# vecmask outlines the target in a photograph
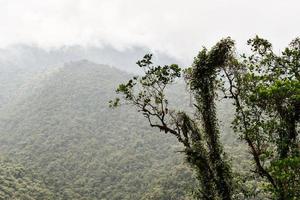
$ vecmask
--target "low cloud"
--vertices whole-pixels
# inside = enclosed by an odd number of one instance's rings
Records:
[[[0,46],[3,47],[17,43],[34,44],[43,47],[57,47],[67,45],[97,46],[110,45],[120,50],[125,50],[134,46],[144,46],[156,51],[164,52],[185,62],[190,60],[203,45],[211,45],[222,37],[231,36],[238,42],[238,48],[245,48],[246,40],[258,34],[271,40],[278,49],[283,47],[292,39],[300,34],[300,19],[299,14],[300,2],[296,0],[216,0],[154,0],[148,1],[142,0],[44,0],[0,0]]]

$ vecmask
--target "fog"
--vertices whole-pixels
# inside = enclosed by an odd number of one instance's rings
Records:
[[[189,65],[196,52],[204,45],[211,45],[223,37],[230,36],[236,40],[238,49],[246,49],[246,40],[257,34],[270,40],[277,49],[282,49],[293,38],[299,35],[300,29],[300,20],[299,13],[300,3],[296,0],[283,1],[279,0],[191,0],[187,1],[175,0],[154,0],[150,1],[140,0],[48,0],[41,1],[36,0],[0,0],[0,46],[5,47],[17,43],[33,44],[44,48],[74,45],[91,46],[99,47],[108,45],[123,51],[136,46],[148,48],[155,52],[162,52],[178,59]]]

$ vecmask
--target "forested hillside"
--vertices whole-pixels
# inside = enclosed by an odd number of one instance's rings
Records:
[[[22,91],[22,95],[12,101],[1,110],[0,129],[1,134],[0,138],[1,152],[9,156],[29,169],[37,173],[47,186],[55,195],[54,199],[185,199],[193,187],[194,182],[190,171],[184,162],[183,155],[177,151],[181,150],[174,140],[167,135],[162,135],[148,128],[144,119],[135,113],[134,108],[126,107],[119,110],[112,110],[108,108],[108,102],[113,96],[115,85],[129,77],[127,74],[107,66],[94,64],[86,61],[68,63],[64,66],[32,80]],[[171,91],[170,95],[183,94],[184,88]],[[182,104],[188,106],[188,102],[183,98]]]

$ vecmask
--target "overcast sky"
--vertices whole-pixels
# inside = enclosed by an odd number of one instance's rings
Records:
[[[135,46],[145,46],[155,51],[161,51],[184,61],[189,61],[203,45],[211,45],[222,37],[230,36],[237,41],[239,50],[245,48],[246,40],[258,34],[272,41],[277,49],[282,49],[292,39],[300,35],[300,0],[294,0],[0,0],[0,48],[13,44],[20,43],[33,44],[44,47],[58,47],[64,45],[110,45],[122,50]]]

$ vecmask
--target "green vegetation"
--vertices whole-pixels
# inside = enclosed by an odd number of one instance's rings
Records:
[[[19,165],[14,164],[10,161],[6,159],[1,159],[0,162],[0,199],[7,200],[5,199],[26,200],[30,200],[41,199],[48,200],[53,199],[54,196],[44,183],[40,180],[31,172],[23,167]]]
[[[146,74],[130,79],[131,75],[105,65],[99,65],[86,61],[70,62],[59,68],[47,68],[46,73],[42,69],[29,71],[27,76],[39,75],[31,79],[21,72],[11,79],[3,75],[0,80],[1,88],[7,88],[1,98],[0,123],[0,148],[2,156],[11,159],[0,159],[0,199],[56,199],[67,200],[71,199],[86,200],[180,200],[203,199],[217,200],[222,199],[252,200],[261,199],[295,200],[300,198],[299,120],[300,116],[299,80],[300,58],[300,39],[295,39],[280,55],[274,54],[270,42],[257,37],[249,41],[253,54],[238,57],[234,49],[234,42],[229,38],[223,39],[210,49],[203,48],[195,58],[191,66],[183,70],[177,65],[153,66],[151,55],[147,55],[137,63]],[[111,106],[117,106],[123,103],[129,103],[136,106],[124,105],[118,109],[108,109],[107,102],[115,96],[114,88],[121,82],[125,82],[117,90],[122,96],[111,102]],[[21,93],[11,94],[17,88],[22,88]],[[12,66],[9,74],[13,75],[15,70]]]
[[[32,83],[32,87],[28,87],[28,91],[23,91],[23,95],[1,110],[0,122],[1,132],[0,141],[1,153],[9,156],[14,162],[19,163],[39,175],[50,191],[55,195],[53,199],[107,199],[111,200],[118,199],[184,199],[188,196],[194,186],[193,175],[185,164],[179,148],[173,139],[167,136],[163,136],[148,128],[147,124],[131,107],[124,107],[119,110],[112,110],[108,108],[107,103],[114,95],[113,89],[119,82],[128,78],[128,74],[107,66],[99,65],[84,61],[67,64],[63,67]],[[174,96],[179,93],[184,94],[184,88],[178,87],[176,91],[170,91],[170,95]],[[184,104],[186,98],[177,102]]]
[[[272,50],[272,46],[267,40],[257,37],[248,41],[252,48],[253,53],[250,57],[243,56],[243,60],[240,64],[234,60],[233,64],[224,69],[224,74],[229,83],[228,87],[224,86],[224,90],[234,101],[236,109],[236,114],[233,124],[234,130],[241,134],[241,139],[248,144],[252,158],[256,165],[256,169],[255,173],[262,177],[267,183],[266,190],[271,193],[272,198],[281,200],[296,199],[300,199],[300,149],[299,136],[300,84],[300,39],[296,38],[280,55],[276,55]]]
[[[195,59],[193,65],[182,73],[180,68],[176,65],[154,66],[151,60],[152,55],[145,55],[143,59],[137,62],[138,66],[144,70],[145,74],[141,77],[135,76],[126,83],[119,86],[116,92],[122,95],[122,100],[118,98],[110,102],[111,107],[115,107],[124,101],[133,105],[146,117],[150,126],[172,135],[184,146],[184,152],[188,161],[197,173],[199,195],[196,198],[212,200],[220,199],[224,200],[238,198],[260,198],[254,193],[245,192],[245,182],[241,183],[240,178],[254,180],[252,188],[256,188],[259,182],[262,186],[258,188],[263,191],[262,197],[266,199],[291,200],[300,198],[299,188],[300,190],[299,120],[299,97],[300,39],[295,39],[280,57],[273,53],[271,44],[265,40],[257,37],[247,42],[252,46],[253,55],[238,58],[233,51],[234,43],[230,38],[223,39],[210,50],[203,48]],[[240,139],[246,143],[250,151],[251,159],[255,166],[252,177],[245,174],[243,169],[238,166],[235,170],[236,177],[232,177],[232,168],[226,157],[219,139],[220,135],[218,124],[216,104],[217,97],[221,90],[224,94],[224,99],[231,99],[235,113],[235,117],[232,123],[234,132],[241,134]],[[166,88],[183,74],[195,99],[195,116],[169,107],[169,102],[173,98],[167,98]],[[261,177],[258,181],[256,177]]]
[[[180,77],[181,73],[181,69],[176,65],[164,66],[152,66],[151,55],[146,55],[142,60],[137,62],[138,66],[144,69],[146,75],[140,78],[135,77],[126,84],[121,84],[117,90],[118,93],[122,93],[126,101],[136,106],[141,113],[147,118],[151,127],[155,127],[166,133],[169,133],[176,137],[178,141],[184,145],[186,157],[189,163],[196,169],[201,185],[200,198],[205,199],[214,199],[218,198],[231,199],[232,188],[231,185],[231,174],[230,169],[223,156],[223,151],[219,139],[220,135],[216,116],[214,96],[215,96],[214,85],[215,71],[213,67],[217,67],[225,62],[228,55],[232,47],[232,43],[224,47],[227,41],[222,41],[208,53],[204,49],[195,60],[193,67],[193,73],[190,73],[189,79],[192,91],[196,92],[196,101],[195,105],[198,110],[197,114],[199,114],[203,120],[203,127],[199,127],[197,118],[192,119],[185,113],[181,111],[177,112],[169,108],[168,100],[165,94],[166,87],[173,83],[175,79]],[[111,106],[116,106],[120,103],[118,97],[115,101],[111,101]],[[139,91],[134,90],[137,84],[141,85]],[[219,57],[225,54],[224,58]],[[219,60],[215,61],[216,56]]]

